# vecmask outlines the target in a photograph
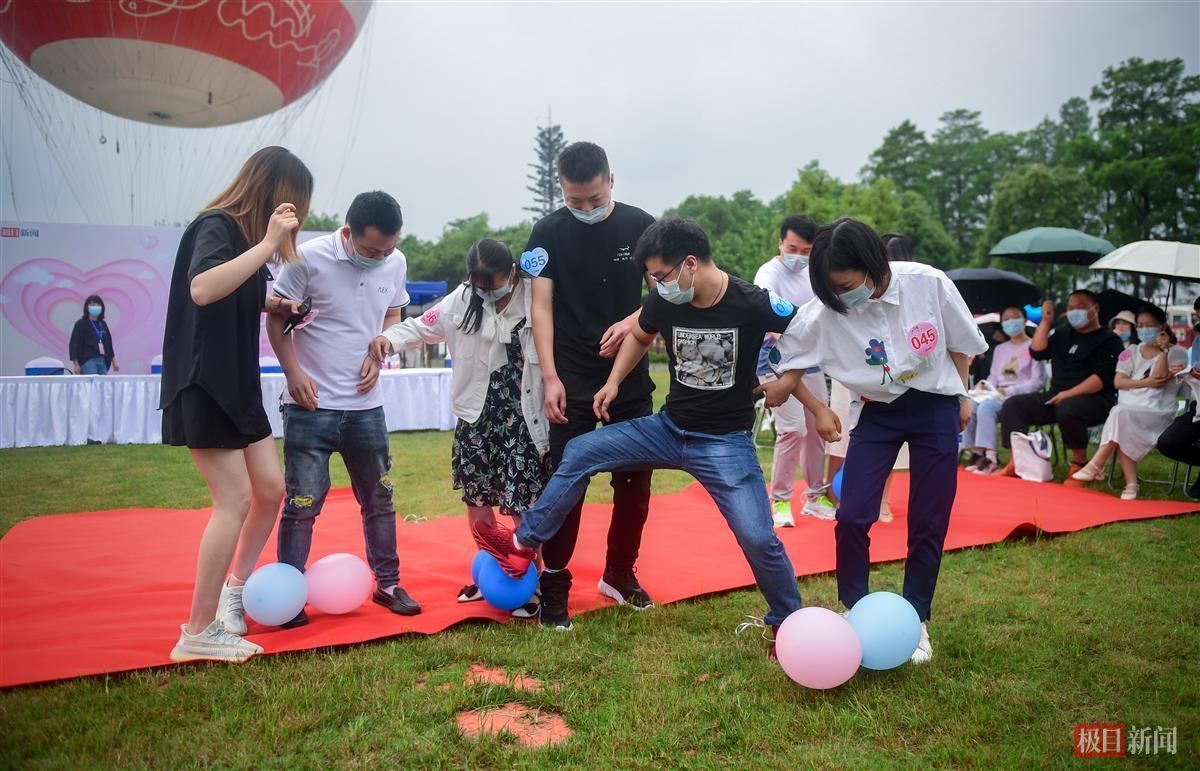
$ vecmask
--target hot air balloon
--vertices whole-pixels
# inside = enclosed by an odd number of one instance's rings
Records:
[[[114,115],[158,125],[178,127],[211,127],[240,122],[268,114],[296,101],[321,83],[349,50],[370,11],[372,0],[0,0],[0,41],[37,74],[71,96]]]

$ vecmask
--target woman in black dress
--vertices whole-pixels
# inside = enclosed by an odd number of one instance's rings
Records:
[[[103,299],[97,295],[91,295],[84,301],[82,317],[74,324],[69,343],[69,352],[75,374],[92,375],[106,375],[110,369],[120,371],[113,351],[112,336],[105,318],[106,308]]]
[[[258,360],[261,312],[293,313],[296,305],[274,298],[266,308],[267,262],[296,259],[296,235],[308,212],[313,178],[302,162],[283,147],[267,147],[250,156],[228,188],[207,206],[183,233],[172,276],[163,349],[161,400],[164,444],[187,446],[212,495],[213,511],[200,543],[196,582],[189,619],[170,657],[177,662],[199,659],[243,661],[263,650],[240,636],[247,632],[240,594],[274,525],[285,490],[273,434],[262,401]]]

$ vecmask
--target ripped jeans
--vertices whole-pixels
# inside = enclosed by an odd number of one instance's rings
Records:
[[[320,409],[313,411],[289,404],[284,406],[284,451],[286,496],[278,534],[278,560],[304,571],[310,551],[314,521],[319,514],[330,488],[329,463],[332,452],[340,453],[350,478],[352,489],[361,509],[366,555],[379,587],[386,589],[399,583],[399,561],[397,552],[395,513],[392,501],[391,460],[383,408],[344,411]]]

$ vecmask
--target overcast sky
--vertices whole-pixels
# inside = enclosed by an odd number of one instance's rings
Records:
[[[786,190],[802,165],[814,159],[838,177],[852,180],[887,130],[909,117],[931,134],[941,113],[960,107],[980,110],[987,129],[1013,131],[1030,128],[1072,96],[1088,96],[1104,68],[1131,57],[1184,59],[1189,74],[1200,72],[1200,2],[1131,3],[719,3],[475,4],[378,2],[354,48],[285,133],[263,121],[217,130],[173,130],[128,123],[61,99],[56,125],[58,152],[45,147],[10,84],[0,84],[0,129],[5,136],[0,217],[11,220],[152,224],[156,220],[184,220],[227,182],[259,136],[283,141],[306,161],[316,176],[314,210],[342,213],[358,191],[379,188],[393,193],[404,208],[407,232],[434,238],[448,220],[486,211],[497,226],[525,219],[527,169],[536,129],[550,107],[569,140],[588,139],[606,147],[617,178],[617,197],[658,214],[690,194],[728,194],[747,188],[766,200]],[[126,136],[122,157],[113,154],[118,136]]]

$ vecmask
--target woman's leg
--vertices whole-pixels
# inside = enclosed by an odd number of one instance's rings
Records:
[[[495,525],[495,516],[492,508],[485,506],[473,506],[468,504],[467,509],[468,523],[472,533],[474,532],[474,525],[478,522],[484,522],[490,525]]]
[[[282,472],[274,439],[270,436],[250,445],[242,452],[248,474],[251,490],[251,504],[241,532],[236,555],[233,561],[231,583],[235,585],[243,583],[252,571],[275,524],[285,490]]]
[[[192,449],[190,454],[207,485],[213,502],[213,510],[200,541],[196,580],[187,628],[189,634],[198,635],[216,618],[220,591],[229,569],[245,521],[251,507],[252,489],[244,455],[241,450],[213,449]]]
[[[1117,456],[1121,466],[1125,478],[1126,490],[1132,487],[1136,488],[1138,484],[1137,475],[1137,461],[1128,455],[1117,446],[1115,442],[1109,446],[1116,447]]]

